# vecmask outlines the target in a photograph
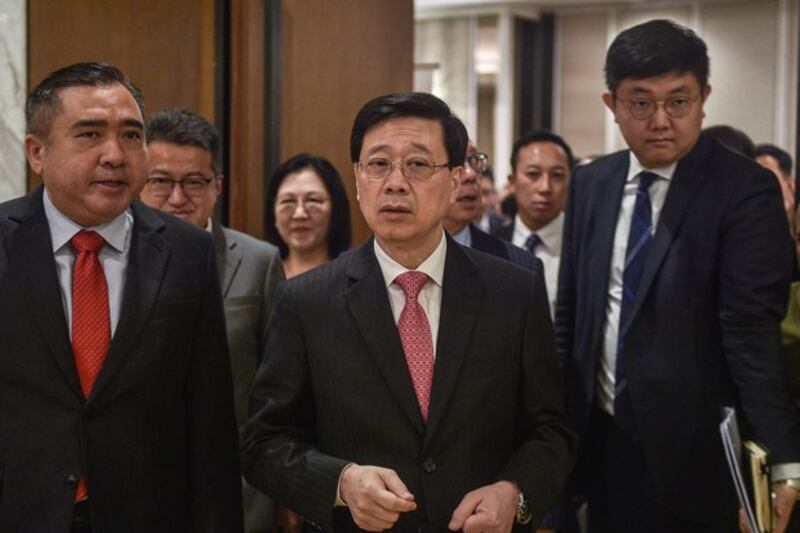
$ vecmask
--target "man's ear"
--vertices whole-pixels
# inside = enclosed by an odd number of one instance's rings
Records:
[[[24,150],[28,161],[31,168],[36,174],[41,176],[44,166],[44,157],[47,147],[45,141],[35,134],[30,133],[25,136],[24,143]]]
[[[355,162],[353,165],[353,174],[355,178],[356,196],[356,200],[360,202],[359,191],[359,187],[358,170],[358,166]]]
[[[458,166],[453,168],[450,174],[451,191],[450,194],[450,203],[454,202],[456,197],[459,186],[463,177],[464,167],[462,166]]]
[[[219,196],[223,189],[223,184],[224,176],[221,172],[216,175],[213,184],[215,196]]]

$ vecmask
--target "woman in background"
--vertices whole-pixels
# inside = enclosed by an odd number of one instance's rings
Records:
[[[312,269],[336,257],[350,246],[351,235],[349,205],[343,183],[335,168],[324,158],[303,153],[294,156],[281,164],[274,172],[268,186],[267,239],[279,248],[287,280]]]

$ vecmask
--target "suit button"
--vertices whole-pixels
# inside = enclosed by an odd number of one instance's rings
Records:
[[[71,490],[76,488],[79,480],[77,476],[70,474],[64,479],[64,483],[66,488]]]
[[[431,473],[435,471],[437,467],[436,464],[432,458],[428,458],[424,461],[423,466],[423,470],[427,473]]]

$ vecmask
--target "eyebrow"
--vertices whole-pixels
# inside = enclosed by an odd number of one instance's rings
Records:
[[[81,119],[72,124],[71,128],[74,129],[97,127],[105,127],[109,125],[109,121],[102,119]],[[143,131],[144,129],[144,124],[140,121],[135,119],[127,118],[122,120],[123,125],[136,128]]]
[[[432,151],[425,145],[420,143],[412,142],[411,145],[415,148],[428,154],[432,155]],[[366,155],[372,154],[385,149],[389,148],[389,145],[384,144],[373,147],[367,151]]]
[[[689,88],[685,85],[680,86],[675,88],[669,91],[669,94],[672,94],[684,92],[689,92]],[[631,90],[632,93],[641,93],[652,94],[652,90],[640,87],[636,87]]]

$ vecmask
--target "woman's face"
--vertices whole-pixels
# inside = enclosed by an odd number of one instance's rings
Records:
[[[276,227],[281,237],[288,246],[290,254],[299,252],[308,253],[321,248],[327,250],[327,240],[330,224],[332,204],[330,196],[321,178],[310,167],[287,175],[278,190],[275,206]]]

